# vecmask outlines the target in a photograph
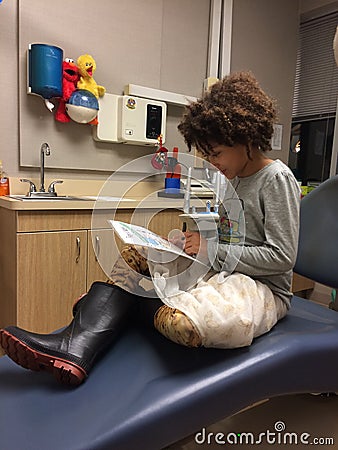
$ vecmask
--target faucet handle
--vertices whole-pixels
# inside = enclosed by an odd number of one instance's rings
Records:
[[[63,180],[56,180],[51,182],[48,188],[48,192],[51,193],[56,193],[55,188],[55,184],[62,184],[63,182]]]
[[[26,182],[30,184],[29,191],[27,195],[28,196],[30,196],[32,192],[33,193],[37,192],[37,190],[36,186],[31,180],[27,179],[20,179],[20,182]]]

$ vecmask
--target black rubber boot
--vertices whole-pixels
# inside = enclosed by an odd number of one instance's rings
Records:
[[[139,295],[135,296],[138,300],[135,307],[133,311],[133,320],[136,325],[142,325],[148,327],[154,327],[154,316],[157,311],[163,304],[159,297],[156,296],[155,292],[152,292],[152,296],[147,296],[145,291],[145,296]],[[81,304],[85,301],[87,294],[83,294],[82,296],[77,299],[73,306],[72,312],[74,318]]]
[[[25,368],[37,371],[45,370],[53,373],[57,380],[65,384],[78,385],[87,377],[97,357],[112,344],[119,332],[124,328],[136,307],[138,297],[115,285],[95,281],[87,293],[78,304],[75,316],[71,323],[61,332],[53,334],[39,334],[26,331],[14,326],[0,330],[0,343],[7,355],[14,361]]]

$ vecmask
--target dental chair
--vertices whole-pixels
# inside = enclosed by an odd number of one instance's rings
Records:
[[[185,348],[170,342],[154,330],[131,326],[95,367],[87,381],[76,389],[70,389],[55,383],[54,379],[43,373],[30,373],[15,364],[7,357],[0,358],[0,450],[159,450],[261,400],[285,394],[338,391],[338,312],[307,300],[294,296],[289,314],[268,333],[256,339],[250,347],[231,350]],[[295,272],[334,288],[338,288],[338,175],[322,184],[301,201],[301,221],[299,247]]]

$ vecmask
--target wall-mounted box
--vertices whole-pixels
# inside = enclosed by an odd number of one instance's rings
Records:
[[[122,142],[133,144],[155,145],[158,141],[158,136],[162,134],[162,143],[165,139],[166,111],[166,103],[132,96],[125,95],[120,98],[119,123],[119,137]]]
[[[110,94],[105,94],[99,101],[98,125],[93,128],[93,136],[95,140],[116,143],[125,143],[137,145],[156,145],[158,142],[158,136],[162,133],[162,142],[165,143],[167,106],[165,102],[156,101],[127,95],[121,96]]]
[[[117,143],[121,142],[118,137],[118,120],[119,100],[121,96],[106,93],[104,96],[99,98],[99,109],[97,117],[98,121],[98,125],[92,127],[92,131],[94,140],[108,142]]]

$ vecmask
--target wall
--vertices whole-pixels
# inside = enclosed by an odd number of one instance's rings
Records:
[[[92,140],[88,127],[73,123],[64,125],[70,129],[66,131],[50,117],[41,99],[24,94],[25,86],[22,79],[25,56],[23,52],[29,42],[46,42],[58,45],[66,50],[67,56],[76,57],[83,52],[92,52],[96,59],[98,67],[95,76],[96,81],[106,86],[108,92],[121,93],[124,85],[130,82],[195,96],[199,96],[206,69],[209,11],[209,1],[201,0],[100,0],[99,7],[88,0],[80,0],[76,2],[45,0],[16,1],[4,0],[0,5],[0,52],[6,63],[6,70],[2,70],[2,86],[0,95],[3,111],[0,127],[0,155],[10,176],[30,177],[37,176],[37,168],[19,166],[19,151],[24,145],[35,159],[34,166],[38,165],[40,143],[49,140],[58,166],[64,154],[71,152],[80,155],[81,160],[102,158],[102,167],[106,172],[49,168],[46,175],[55,178],[87,178],[104,180],[112,170],[129,160],[150,151],[139,147],[98,143]],[[298,0],[234,0],[233,15],[231,70],[252,70],[266,90],[277,99],[280,115],[280,122],[284,125],[283,150],[272,155],[287,161],[297,37],[298,17]],[[168,147],[178,144],[182,148],[183,142],[175,130],[183,109],[170,107],[168,125]],[[19,142],[20,128],[25,129],[23,139]],[[19,109],[19,79],[22,95]],[[23,8],[20,12],[20,34],[18,21],[20,4]],[[53,159],[48,158],[47,165],[53,165]],[[95,18],[94,26],[90,19]],[[29,126],[34,121],[34,128]]]
[[[125,85],[131,83],[195,96],[200,95],[206,68],[209,0],[160,1],[156,0],[128,0],[124,2],[117,0],[101,0],[95,9],[91,0],[78,0],[72,3],[67,0],[51,1],[41,0],[28,1],[19,1],[19,40],[20,109],[21,113],[20,124],[20,162],[24,165],[39,165],[39,153],[32,154],[45,139],[54,150],[46,163],[51,167],[79,169],[115,170],[128,161],[154,151],[146,147],[94,142],[91,135],[91,126],[78,124],[72,121],[68,125],[55,122],[39,97],[26,95],[26,52],[29,43],[36,42],[52,43],[64,49],[65,55],[76,60],[79,55],[86,53],[93,55],[98,66],[94,78],[105,87],[108,93],[121,94]],[[168,123],[168,140],[169,148],[177,143],[178,135],[170,108]],[[149,167],[145,165],[139,169],[148,172]],[[70,25],[65,27],[65,19]]]
[[[7,170],[11,176],[27,176],[38,173],[36,169],[28,168],[39,165],[39,149],[42,142],[49,142],[53,154],[45,161],[54,177],[88,177],[88,170],[75,172],[66,169],[88,169],[95,168],[107,172],[101,175],[97,172],[90,172],[89,177],[102,178],[128,161],[153,151],[146,147],[99,143],[92,140],[90,126],[75,123],[63,124],[57,123],[45,107],[41,98],[26,94],[26,51],[29,42],[43,42],[61,46],[65,51],[65,56],[76,58],[83,53],[92,53],[98,63],[95,78],[99,84],[105,85],[107,92],[121,94],[125,84],[130,83],[197,96],[201,95],[203,82],[206,72],[209,14],[209,0],[132,0],[102,0],[94,7],[92,1],[82,0],[75,2],[46,0],[14,1],[4,0],[0,6],[1,30],[1,53],[10,63],[4,73],[1,94],[2,105],[6,104],[6,113],[1,125],[1,153]],[[182,107],[168,107],[167,144],[169,148],[178,144],[182,149],[183,141],[176,130],[177,123],[182,113]],[[20,167],[19,151],[29,156],[30,162]],[[148,166],[140,169],[148,171]],[[62,166],[65,170],[55,169]],[[18,101],[20,114],[18,118]]]
[[[2,107],[2,111],[0,123],[0,158],[3,160],[4,166],[10,175],[14,175],[18,174],[19,137],[18,118],[19,109],[18,108],[18,87],[17,44],[18,40],[17,27],[17,1],[5,1],[0,6],[0,53],[6,64],[6,68],[1,75],[1,80],[0,99]]]
[[[282,151],[271,151],[271,157],[280,159],[286,162],[288,161],[292,106],[295,72],[299,18],[298,9],[298,1],[292,0],[235,0],[233,10],[232,54],[231,61],[231,70],[251,70],[256,76],[264,90],[277,100],[279,118],[278,123],[283,124]]]

